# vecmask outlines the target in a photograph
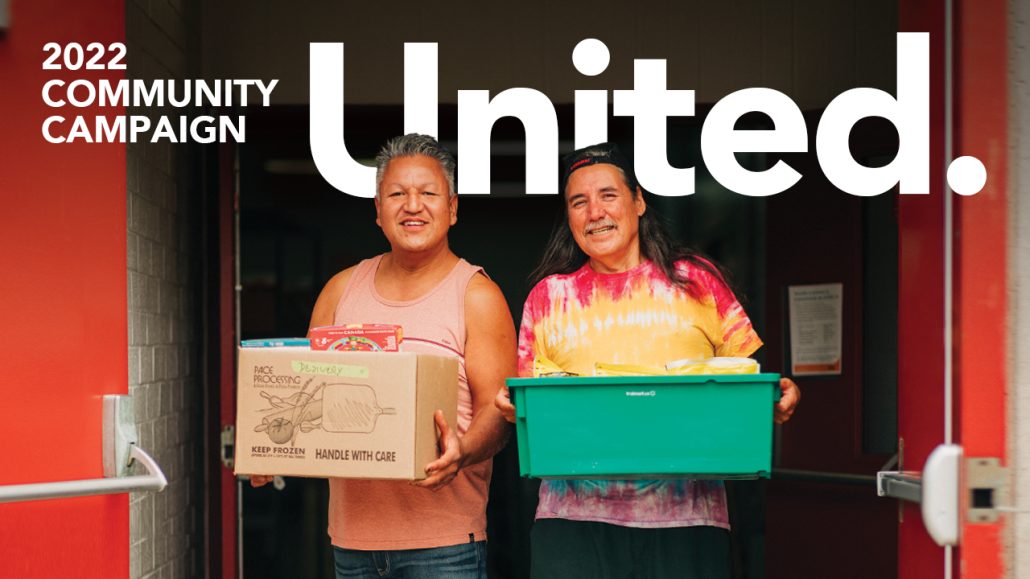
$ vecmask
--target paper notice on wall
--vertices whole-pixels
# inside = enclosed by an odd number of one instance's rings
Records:
[[[794,376],[813,375],[841,375],[842,329],[842,284],[832,284],[791,286],[788,288],[790,333],[791,371]]]

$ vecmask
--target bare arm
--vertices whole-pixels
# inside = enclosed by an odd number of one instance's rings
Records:
[[[465,297],[466,338],[465,353],[465,366],[472,399],[473,419],[465,435],[459,438],[456,433],[444,420],[441,412],[437,412],[435,418],[440,430],[441,457],[426,466],[427,478],[415,484],[434,490],[448,484],[461,468],[487,460],[503,448],[510,431],[510,427],[494,404],[494,400],[504,383],[505,378],[516,375],[516,354],[514,325],[505,300],[498,286],[484,276],[477,275],[471,281]]]

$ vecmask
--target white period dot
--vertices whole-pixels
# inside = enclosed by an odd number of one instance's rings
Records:
[[[947,181],[952,190],[957,194],[965,196],[973,195],[981,191],[985,184],[987,175],[983,163],[975,157],[969,156],[963,156],[952,161],[947,170]]]
[[[584,75],[589,76],[595,76],[603,72],[608,66],[610,59],[610,54],[608,48],[602,41],[592,38],[581,40],[574,49],[572,56],[573,62],[577,70]]]

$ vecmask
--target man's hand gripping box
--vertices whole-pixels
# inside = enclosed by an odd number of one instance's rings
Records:
[[[235,464],[236,474],[252,474],[411,480],[425,478],[424,467],[438,456],[437,433],[433,413],[441,409],[450,427],[456,427],[458,361],[454,358],[408,353],[313,351],[306,348],[239,348]]]

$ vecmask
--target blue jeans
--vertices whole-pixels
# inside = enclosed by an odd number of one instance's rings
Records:
[[[337,579],[378,579],[383,578],[420,579],[486,579],[486,541],[479,541],[451,546],[421,549],[403,550],[365,551],[346,549],[334,546],[335,571]]]

